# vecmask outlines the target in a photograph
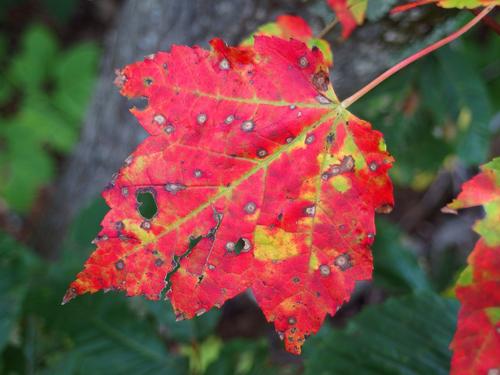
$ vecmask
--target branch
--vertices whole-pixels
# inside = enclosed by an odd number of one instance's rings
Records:
[[[316,37],[316,38],[321,39],[333,29],[336,25],[339,22],[337,17],[334,17],[321,31]]]
[[[490,5],[483,10],[465,25],[458,30],[446,37],[423,49],[405,59],[383,73],[358,91],[340,103],[346,108],[348,107],[374,88],[390,77],[415,61],[427,55],[445,45],[453,41],[472,28],[494,8],[494,5]]]

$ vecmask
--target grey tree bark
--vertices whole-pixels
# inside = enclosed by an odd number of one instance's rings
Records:
[[[113,83],[116,69],[139,59],[158,50],[168,50],[172,44],[205,45],[214,36],[222,37],[230,43],[236,43],[263,23],[274,20],[277,14],[288,13],[302,15],[318,32],[326,20],[334,16],[323,0],[152,0],[126,0],[106,41],[98,82],[83,126],[80,142],[67,162],[45,211],[49,213],[39,226],[33,240],[34,245],[41,253],[50,258],[55,258],[68,225],[79,210],[91,202],[105,186],[126,157],[146,135],[127,109],[132,105],[121,97]],[[376,23],[362,28],[346,43],[334,43],[335,57],[335,69],[332,77],[337,93],[342,98],[356,90],[388,65],[391,54],[383,35],[391,30]]]

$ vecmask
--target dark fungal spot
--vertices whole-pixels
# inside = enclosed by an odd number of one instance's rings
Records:
[[[341,174],[341,173],[350,172],[354,170],[355,161],[351,155],[348,155],[344,157],[340,163],[335,165],[331,166],[330,170],[323,174],[327,174],[325,179],[322,175],[322,179],[327,180],[331,177]]]
[[[161,259],[159,258],[155,260],[155,266],[157,267],[161,267],[164,263],[165,262]]]
[[[205,113],[200,113],[198,114],[196,119],[198,124],[202,125],[206,122],[208,117],[207,116]]]
[[[255,203],[253,202],[249,202],[244,206],[244,210],[247,214],[251,214],[255,213],[257,207]]]
[[[306,137],[305,142],[308,146],[309,145],[313,143],[315,139],[315,135],[313,134],[311,134]]]
[[[335,137],[334,133],[329,133],[326,138],[326,142],[331,145],[333,142]]]
[[[125,227],[124,223],[121,221],[117,221],[115,224],[115,229],[118,231],[122,231]]]
[[[306,68],[309,64],[309,62],[306,56],[302,56],[298,59],[298,63],[301,68]]]
[[[335,258],[334,263],[340,270],[344,271],[352,267],[352,262],[351,258],[349,254],[342,254]]]
[[[263,157],[267,156],[267,151],[264,149],[259,149],[257,152],[257,156],[260,158],[265,158]]]
[[[319,268],[320,274],[323,276],[329,276],[331,271],[329,266],[325,264],[321,264]]]
[[[153,119],[154,122],[159,125],[163,125],[164,124],[166,120],[164,116],[160,114],[156,114]]]
[[[304,211],[305,216],[307,216],[311,217],[315,216],[316,210],[316,209],[315,205],[312,205],[305,208]]]
[[[228,125],[232,123],[234,121],[235,117],[234,115],[228,115],[224,121],[225,124]]]
[[[315,98],[318,103],[326,105],[332,103],[331,100],[326,97],[322,95],[317,95]]]
[[[184,190],[187,188],[186,185],[184,185],[180,183],[167,183],[164,188],[166,188],[164,189],[172,194],[175,194],[180,191]]]
[[[175,130],[174,126],[172,124],[168,124],[164,129],[164,132],[169,135],[173,133]]]
[[[225,246],[226,251],[230,252],[234,252],[236,245],[234,242],[230,241],[226,243]]]
[[[241,129],[245,132],[252,132],[255,127],[255,123],[251,120],[246,120],[248,121],[244,121],[241,125]]]
[[[330,82],[328,73],[324,71],[321,70],[313,75],[312,81],[313,85],[317,90],[322,91],[327,91]]]
[[[115,263],[115,268],[120,271],[124,269],[125,265],[124,261],[120,259],[116,262]]]
[[[228,70],[230,69],[230,65],[229,61],[225,58],[223,58],[219,63],[219,68],[222,70]]]
[[[292,280],[293,283],[298,283],[300,282],[300,278],[296,276],[297,277],[293,277]]]
[[[145,86],[149,86],[153,83],[153,79],[150,77],[145,77],[143,81]]]

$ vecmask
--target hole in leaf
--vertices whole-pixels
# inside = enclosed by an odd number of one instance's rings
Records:
[[[152,192],[147,190],[143,191],[138,191],[136,198],[138,203],[138,210],[142,217],[149,220],[153,218],[157,213],[158,209],[155,198]]]
[[[245,242],[243,238],[240,238],[236,243],[234,248],[234,252],[237,254],[240,254],[243,249],[245,245]]]
[[[191,250],[192,249],[202,240],[203,236],[199,236],[197,237],[190,237],[189,249]]]
[[[139,97],[131,98],[129,101],[129,102],[134,109],[134,107],[141,111],[147,108],[149,104],[149,102],[147,97],[141,96],[143,97]]]

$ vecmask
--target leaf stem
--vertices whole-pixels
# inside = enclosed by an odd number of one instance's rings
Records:
[[[490,17],[491,16],[487,16],[482,19],[482,20],[484,24],[493,30],[496,34],[500,35],[500,24],[497,23],[494,18]],[[475,9],[470,9],[470,12],[476,15],[477,15],[481,12],[479,10]]]
[[[490,5],[483,10],[465,25],[448,36],[419,51],[400,62],[383,73],[365,86],[349,97],[342,101],[341,105],[345,108],[348,107],[385,80],[401,70],[415,61],[421,58],[443,46],[453,41],[472,28],[494,8],[494,5]]]
[[[337,17],[335,16],[320,32],[316,37],[316,38],[321,39],[333,29],[336,25],[339,22]]]

